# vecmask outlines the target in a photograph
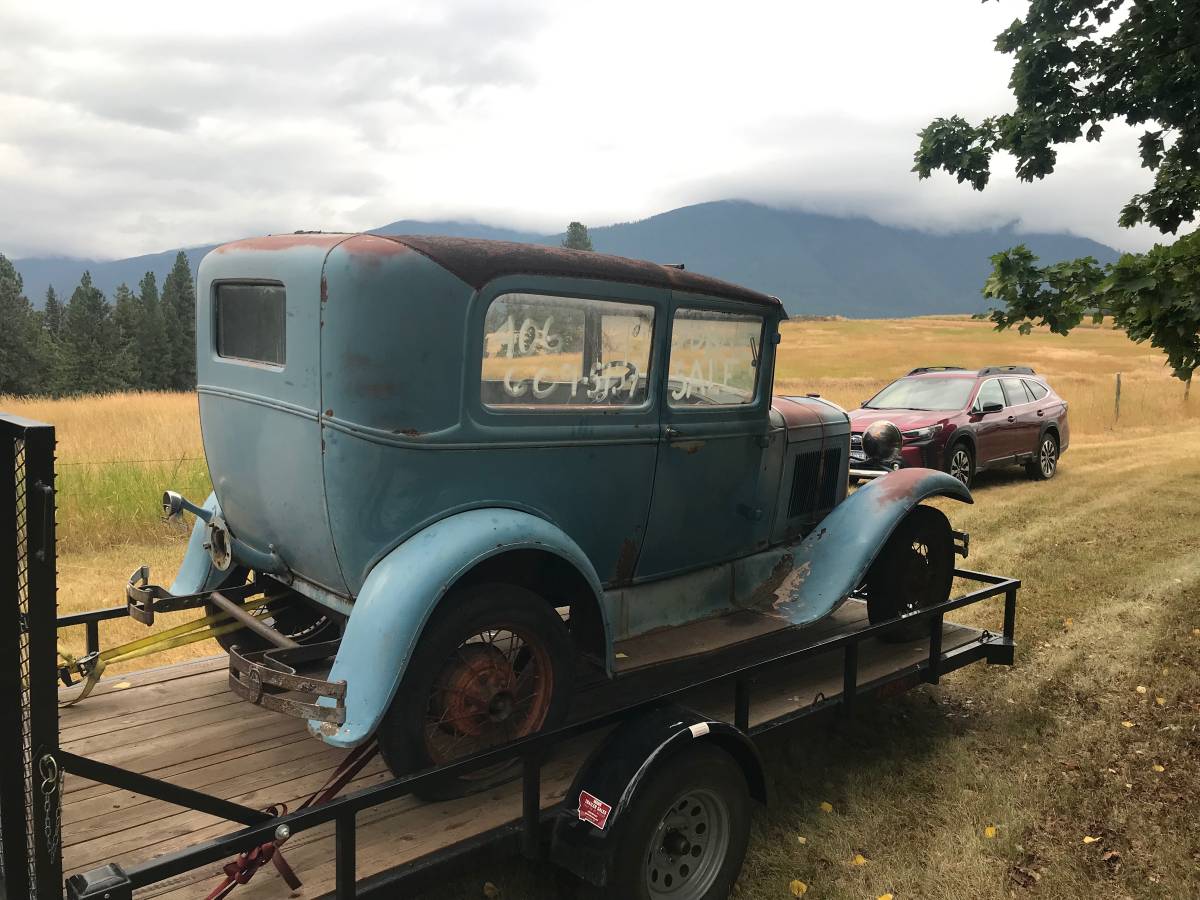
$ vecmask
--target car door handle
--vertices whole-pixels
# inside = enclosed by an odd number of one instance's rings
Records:
[[[1044,410],[1039,409],[1036,414],[1040,417],[1044,417]]]
[[[664,432],[667,439],[672,439],[676,438],[680,436],[679,430],[671,426],[666,426]]]
[[[1016,418],[1016,417],[1011,415],[1007,417],[1007,422],[1011,423],[1015,422]]]

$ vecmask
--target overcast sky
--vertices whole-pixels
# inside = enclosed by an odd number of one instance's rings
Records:
[[[404,218],[460,218],[554,232],[575,218],[592,225],[635,219],[693,202],[733,197],[937,230],[1019,223],[1028,230],[1068,231],[1134,250],[1148,246],[1157,234],[1117,228],[1120,205],[1150,182],[1137,163],[1134,134],[1113,125],[1100,145],[1077,145],[1060,153],[1060,171],[1042,184],[1019,184],[1003,162],[982,195],[944,175],[921,183],[910,171],[916,131],[934,117],[958,112],[973,118],[1009,108],[1008,60],[992,50],[993,36],[1024,10],[1024,3],[933,0],[858,2],[538,2],[296,2],[92,3],[0,4],[0,250],[14,257],[51,254],[120,257],[248,235],[302,229],[356,230]]]

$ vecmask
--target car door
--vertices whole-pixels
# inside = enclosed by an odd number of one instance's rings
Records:
[[[972,407],[971,419],[976,436],[977,448],[977,463],[985,464],[998,461],[1011,456],[1014,451],[1009,433],[1006,429],[1008,415],[1005,409],[1005,398],[999,379],[993,378],[984,381],[979,389]],[[983,412],[984,407],[991,403],[1000,404],[1001,410],[992,412]]]
[[[1008,424],[1009,442],[1014,454],[1032,453],[1037,443],[1040,422],[1037,413],[1037,405],[1022,379],[1014,377],[1001,378],[1002,387],[1006,398],[1006,420]]]
[[[764,337],[774,334],[775,326],[760,309],[745,304],[706,302],[678,294],[672,315],[667,374],[661,406],[661,435],[650,515],[637,570],[637,578],[662,576],[746,555],[765,541],[769,517],[755,504],[769,425],[768,410],[773,352],[764,352]]]

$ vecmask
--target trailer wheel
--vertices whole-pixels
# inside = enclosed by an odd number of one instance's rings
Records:
[[[953,580],[954,560],[953,536],[949,521],[943,513],[935,508],[921,505],[914,508],[895,530],[867,575],[866,586],[869,621],[874,624],[893,619],[902,614],[944,601],[949,598]],[[880,636],[885,642],[902,643],[918,639],[929,632],[928,622],[923,620],[900,625]]]
[[[491,582],[451,591],[443,600],[423,632],[397,692],[378,730],[381,755],[395,776],[447,763],[563,723],[572,694],[573,656],[571,640],[561,618],[546,600],[523,586]],[[439,780],[413,792],[425,799],[447,799],[485,790],[516,775],[518,759],[459,777]]]
[[[276,611],[267,612],[262,622],[302,645],[337,639],[341,632],[341,624],[337,617],[310,604],[284,587],[279,594],[281,600],[291,594],[291,600]],[[226,653],[236,645],[243,653],[270,649],[273,645],[247,628],[239,628],[214,638]],[[246,575],[243,571],[227,582],[224,587],[244,583]],[[208,615],[218,614],[223,611],[214,604],[206,603],[205,610]]]
[[[614,856],[606,886],[580,885],[582,898],[618,897],[633,900],[717,900],[728,896],[741,869],[748,842],[750,822],[750,799],[743,771],[728,753],[716,746],[701,742],[659,763],[636,790],[616,825]]]

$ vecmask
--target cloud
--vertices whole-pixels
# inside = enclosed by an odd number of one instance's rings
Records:
[[[1024,7],[1018,0],[978,5],[952,0],[817,5],[745,0],[735,7],[715,0],[612,0],[603,7],[538,0],[443,0],[409,4],[343,0],[337,6],[213,0],[200,9],[131,0],[114,7],[80,2],[0,7],[0,249],[11,255],[123,256],[253,234],[307,228],[366,229],[400,218],[463,218],[555,232],[572,218],[598,224],[648,215],[682,203],[732,197],[939,230],[1020,222],[1027,229],[1072,231],[1122,246],[1144,246],[1153,234],[1116,229],[1117,210],[1150,176],[1138,167],[1131,135],[1112,128],[1103,143],[1065,149],[1059,172],[1041,184],[1021,185],[1002,167],[983,195],[942,177],[921,183],[909,172],[916,131],[935,116],[959,112],[973,118],[1008,107],[1008,61],[993,50],[993,36]]]

